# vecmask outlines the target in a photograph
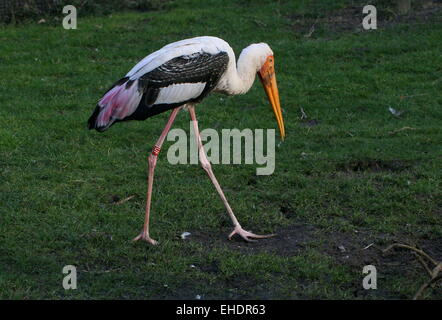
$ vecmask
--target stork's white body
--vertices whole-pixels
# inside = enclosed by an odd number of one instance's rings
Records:
[[[190,55],[200,52],[206,52],[214,55],[221,52],[226,52],[229,57],[229,63],[226,71],[213,91],[220,92],[232,95],[237,94],[244,94],[251,88],[258,70],[262,65],[266,57],[273,54],[272,50],[267,45],[263,43],[256,45],[244,49],[239,58],[237,67],[234,51],[227,42],[220,38],[209,36],[203,36],[183,40],[171,43],[145,57],[125,75],[134,81],[146,73],[158,67],[164,63],[174,58],[185,55]],[[258,54],[257,50],[263,50]],[[253,57],[260,55],[257,59]]]
[[[103,131],[109,128],[115,121],[134,120],[143,120],[149,117],[186,103],[198,101],[205,97],[209,92],[219,92],[230,95],[246,93],[252,86],[257,72],[265,61],[266,57],[274,54],[266,43],[252,44],[242,51],[237,64],[233,50],[228,43],[217,37],[204,36],[179,41],[169,44],[147,56],[138,63],[115,85],[107,92],[99,102],[95,111],[89,122],[89,128],[95,128],[99,131]],[[174,59],[179,59],[191,61],[196,60],[203,55],[215,58],[220,55],[228,55],[222,64],[217,63],[215,67],[223,69],[213,71],[217,78],[217,83],[208,83],[207,79],[203,77],[199,80],[194,77],[187,82],[182,80],[186,75],[185,65],[173,64]],[[144,93],[152,87],[152,83],[159,84],[149,103],[144,103],[147,99]],[[175,74],[180,77],[180,81],[174,82],[161,83],[161,77],[171,75]],[[205,61],[206,64],[194,63],[195,67],[205,68],[206,73],[201,76],[209,76],[211,61]],[[155,72],[157,78],[150,79],[150,84],[142,79]]]

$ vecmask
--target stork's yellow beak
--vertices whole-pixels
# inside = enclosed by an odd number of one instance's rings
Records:
[[[259,77],[266,93],[276,118],[280,132],[281,140],[284,140],[285,134],[284,124],[280,105],[279,94],[277,86],[275,71],[274,66],[274,56],[269,56],[264,64],[258,72]]]

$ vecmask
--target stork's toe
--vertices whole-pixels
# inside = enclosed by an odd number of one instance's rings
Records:
[[[255,234],[245,230],[240,226],[236,226],[234,230],[232,231],[228,237],[229,240],[231,240],[234,235],[237,234],[242,237],[245,241],[250,242],[256,241],[256,239],[261,239],[268,238],[276,236],[276,234],[260,235]]]
[[[159,244],[158,241],[154,240],[155,239],[150,238],[150,236],[143,232],[141,232],[140,235],[139,235],[133,239],[134,243],[136,241],[142,240],[147,242],[151,244],[152,245],[157,245]]]

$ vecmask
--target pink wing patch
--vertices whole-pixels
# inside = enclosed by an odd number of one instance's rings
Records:
[[[127,90],[126,87],[127,82],[114,87],[106,93],[98,103],[101,109],[100,114],[98,115],[96,123],[97,127],[109,127],[116,119],[122,119],[132,114],[136,109],[140,102],[142,95],[138,90],[138,80],[135,80]]]

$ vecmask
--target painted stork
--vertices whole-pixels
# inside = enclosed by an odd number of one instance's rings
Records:
[[[144,58],[110,88],[99,101],[88,121],[88,128],[103,132],[116,122],[130,120],[143,120],[168,110],[172,110],[165,127],[148,158],[149,172],[144,226],[140,234],[132,240],[144,240],[151,244],[158,244],[149,234],[149,221],[154,172],[159,152],[180,108],[186,107],[189,111],[195,133],[201,166],[206,171],[220,196],[234,225],[234,229],[227,238],[237,234],[247,241],[254,239],[267,238],[275,235],[257,235],[243,229],[234,214],[213,172],[205,154],[199,131],[194,106],[211,92],[216,92],[233,95],[246,93],[251,87],[257,73],[261,81],[275,115],[282,140],[285,135],[284,126],[275,74],[273,52],[266,43],[251,44],[242,51],[236,64],[234,52],[227,42],[217,37],[202,36],[171,43]]]

